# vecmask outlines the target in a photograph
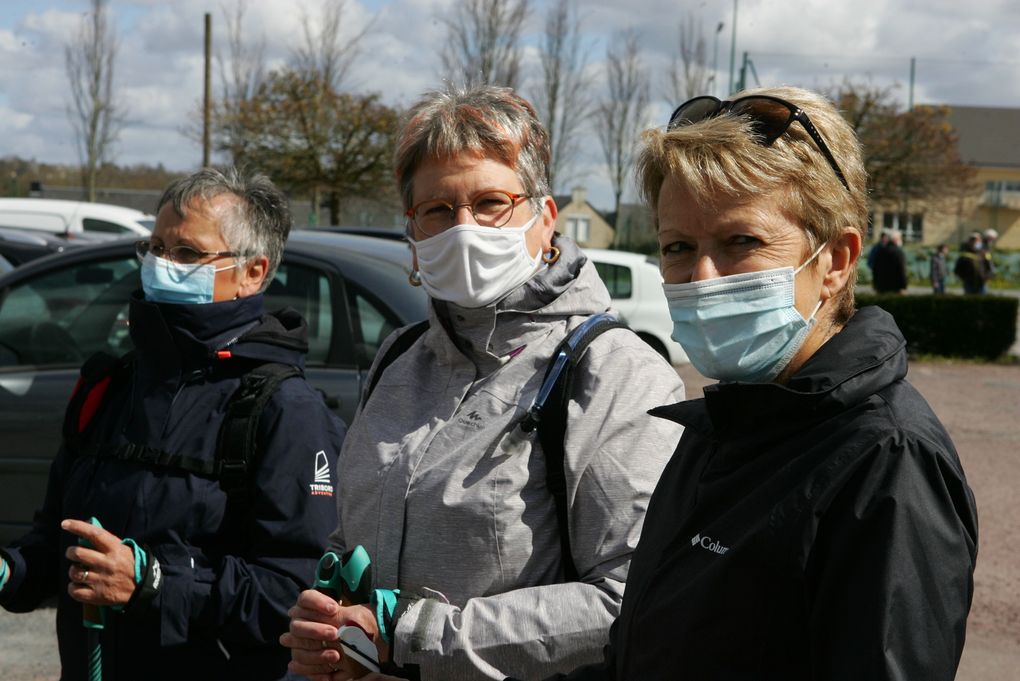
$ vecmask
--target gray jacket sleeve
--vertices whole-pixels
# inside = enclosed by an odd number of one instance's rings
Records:
[[[459,608],[438,596],[422,598],[411,605],[397,621],[393,659],[399,665],[420,664],[421,679],[506,678],[533,679],[599,661],[612,623],[619,612],[632,553],[637,544],[647,504],[654,487],[683,430],[677,424],[648,416],[647,409],[684,399],[684,388],[675,370],[630,331],[610,331],[593,342],[577,370],[564,447],[571,550],[581,581],[526,588],[491,596],[472,598]],[[535,532],[557,532],[555,528],[535,528]]]

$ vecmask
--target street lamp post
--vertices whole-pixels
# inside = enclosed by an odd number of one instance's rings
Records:
[[[720,21],[717,26],[714,38],[713,78],[713,86],[714,94],[718,94],[718,84],[719,80],[718,75],[718,51],[719,35],[724,28],[724,22]]]
[[[729,84],[729,94],[733,94],[735,59],[735,54],[736,34],[737,22],[738,0],[734,0],[733,5],[733,19],[731,31],[731,44],[730,61]]]

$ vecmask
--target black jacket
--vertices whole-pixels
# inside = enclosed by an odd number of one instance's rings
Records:
[[[872,260],[872,272],[874,289],[879,293],[900,292],[908,287],[906,256],[902,248],[891,242],[882,246],[878,246]]]
[[[285,676],[290,653],[277,642],[289,623],[286,611],[311,582],[315,565],[335,524],[335,499],[324,491],[336,485],[335,462],[346,428],[303,378],[283,381],[262,413],[259,424],[257,461],[249,499],[229,502],[219,481],[177,469],[91,456],[88,449],[61,448],[51,468],[46,498],[30,533],[4,551],[14,572],[0,595],[0,605],[15,612],[36,609],[46,597],[58,596],[57,628],[63,679],[86,679],[86,654],[81,605],[67,595],[69,564],[63,553],[75,538],[59,529],[60,519],[97,517],[107,531],[147,546],[161,564],[163,580],[157,595],[148,605],[134,604],[120,614],[108,612],[101,636],[105,679],[277,679]],[[225,407],[247,368],[269,361],[302,366],[307,347],[304,321],[292,311],[266,315],[261,294],[234,301],[201,305],[155,305],[135,296],[130,307],[130,331],[138,353],[132,379],[111,385],[97,414],[91,444],[106,448],[130,442],[177,454],[213,459]],[[322,457],[325,452],[329,485],[322,487]],[[227,347],[232,357],[218,358],[216,352]]]
[[[903,338],[888,313],[874,307],[862,309],[800,369],[787,385],[719,384],[706,388],[705,398],[659,408],[652,412],[686,425],[685,433],[653,496],[631,570],[620,616],[611,633],[606,665],[579,670],[568,678],[597,680],[860,680],[946,681],[953,680],[964,644],[965,624],[972,597],[977,541],[976,508],[951,440],[923,398],[904,378],[907,369]]]

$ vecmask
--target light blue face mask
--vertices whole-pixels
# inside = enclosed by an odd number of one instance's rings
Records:
[[[228,266],[217,268],[211,264],[181,264],[147,253],[142,261],[141,270],[142,285],[146,300],[150,302],[180,304],[200,304],[213,302],[216,273],[237,267],[236,262]]]
[[[814,259],[824,245],[798,268],[788,267],[727,276],[681,284],[662,284],[674,325],[672,338],[682,346],[696,369],[704,376],[720,380],[759,383],[771,382],[784,369],[799,349],[813,326],[820,301],[806,321],[794,306],[794,283],[796,274]]]

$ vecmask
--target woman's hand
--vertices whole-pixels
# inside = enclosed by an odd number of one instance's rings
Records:
[[[280,637],[280,643],[291,650],[292,660],[288,667],[290,671],[308,676],[315,681],[345,681],[354,677],[351,662],[342,653],[337,639],[339,628],[346,625],[356,625],[363,629],[376,644],[381,664],[389,659],[389,648],[380,635],[374,613],[365,605],[342,606],[329,596],[314,590],[306,590],[300,594],[297,604],[288,612],[291,619],[289,631]],[[384,679],[389,677],[373,675],[365,678]]]
[[[61,528],[90,543],[91,548],[77,545],[69,547],[64,555],[73,563],[69,570],[70,581],[67,592],[73,599],[82,603],[101,606],[123,605],[128,602],[136,588],[134,576],[135,568],[134,553],[131,548],[121,543],[121,539],[106,530],[83,521],[67,519],[61,523]]]

